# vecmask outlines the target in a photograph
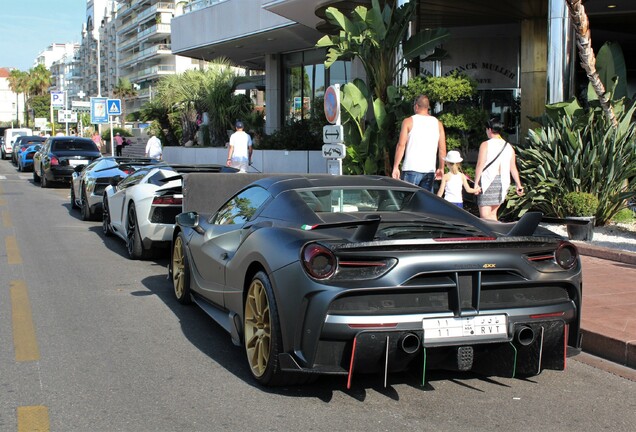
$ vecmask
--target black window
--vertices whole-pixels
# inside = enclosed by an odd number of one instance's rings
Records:
[[[260,207],[270,198],[270,194],[261,187],[255,186],[241,192],[225,204],[214,217],[212,223],[220,225],[243,224],[251,219]]]

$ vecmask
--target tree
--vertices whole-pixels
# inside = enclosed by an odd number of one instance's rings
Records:
[[[16,108],[17,110],[18,94],[24,94],[24,98],[26,99],[27,95],[26,93],[28,89],[28,73],[26,72],[15,69],[12,69],[8,78],[9,87],[16,95]],[[18,118],[15,119],[18,121]]]
[[[134,97],[137,95],[137,92],[128,78],[119,78],[116,85],[113,89],[113,95],[120,99],[124,99]],[[122,126],[125,126],[125,120],[126,122],[125,113],[125,103],[121,102],[121,109],[120,122]]]
[[[28,73],[27,84],[28,88],[28,92],[30,96],[39,96],[48,95],[52,80],[51,73],[43,64],[38,64],[38,65],[30,69]]]
[[[342,90],[341,105],[345,111],[345,134],[349,145],[347,151],[349,157],[344,160],[350,173],[378,174],[391,172],[391,149],[395,146],[397,118],[403,109],[397,88],[395,87],[396,79],[404,70],[410,61],[419,57],[432,50],[450,34],[444,29],[426,30],[407,37],[408,31],[416,6],[413,0],[399,7],[392,1],[386,1],[372,0],[372,7],[356,6],[350,18],[332,6],[326,9],[326,20],[339,29],[338,35],[326,35],[318,41],[316,46],[328,49],[325,64],[327,68],[341,58],[357,58],[363,64],[367,82],[359,79],[345,85]],[[370,106],[373,111],[373,119],[367,119],[367,112]],[[402,57],[398,58],[398,49],[402,46]]]
[[[590,83],[597,95],[602,108],[611,123],[615,127],[619,124],[611,104],[611,95],[607,93],[604,85],[596,69],[596,59],[592,48],[592,44],[588,18],[581,0],[567,0],[567,4],[572,18],[575,29],[577,44],[581,65],[585,71]]]

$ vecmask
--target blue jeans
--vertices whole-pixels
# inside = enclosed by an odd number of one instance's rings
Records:
[[[413,184],[417,185],[426,190],[433,192],[433,188],[435,176],[435,172],[423,173],[412,171],[403,171],[402,174],[402,180],[406,181]]]

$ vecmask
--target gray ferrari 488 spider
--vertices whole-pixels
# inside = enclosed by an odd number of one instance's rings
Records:
[[[422,372],[422,383],[429,369],[471,370],[489,375],[526,376],[540,373],[544,369],[565,369],[567,347],[580,347],[581,263],[575,246],[540,226],[541,213],[529,213],[516,223],[486,222],[416,186],[386,177],[309,175],[269,176],[253,174],[186,174],[184,181],[184,212],[177,216],[169,270],[177,300],[185,304],[194,301],[229,333],[235,344],[244,346],[249,368],[257,381],[267,386],[303,383],[320,374],[342,374],[350,385],[355,373],[379,373],[386,385],[388,374],[412,367]]]

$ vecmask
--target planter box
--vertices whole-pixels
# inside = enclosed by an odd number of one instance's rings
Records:
[[[568,234],[568,238],[572,240],[587,241],[592,241],[594,233],[595,217],[566,217],[567,220],[577,221],[571,224],[566,222],[566,226]]]

